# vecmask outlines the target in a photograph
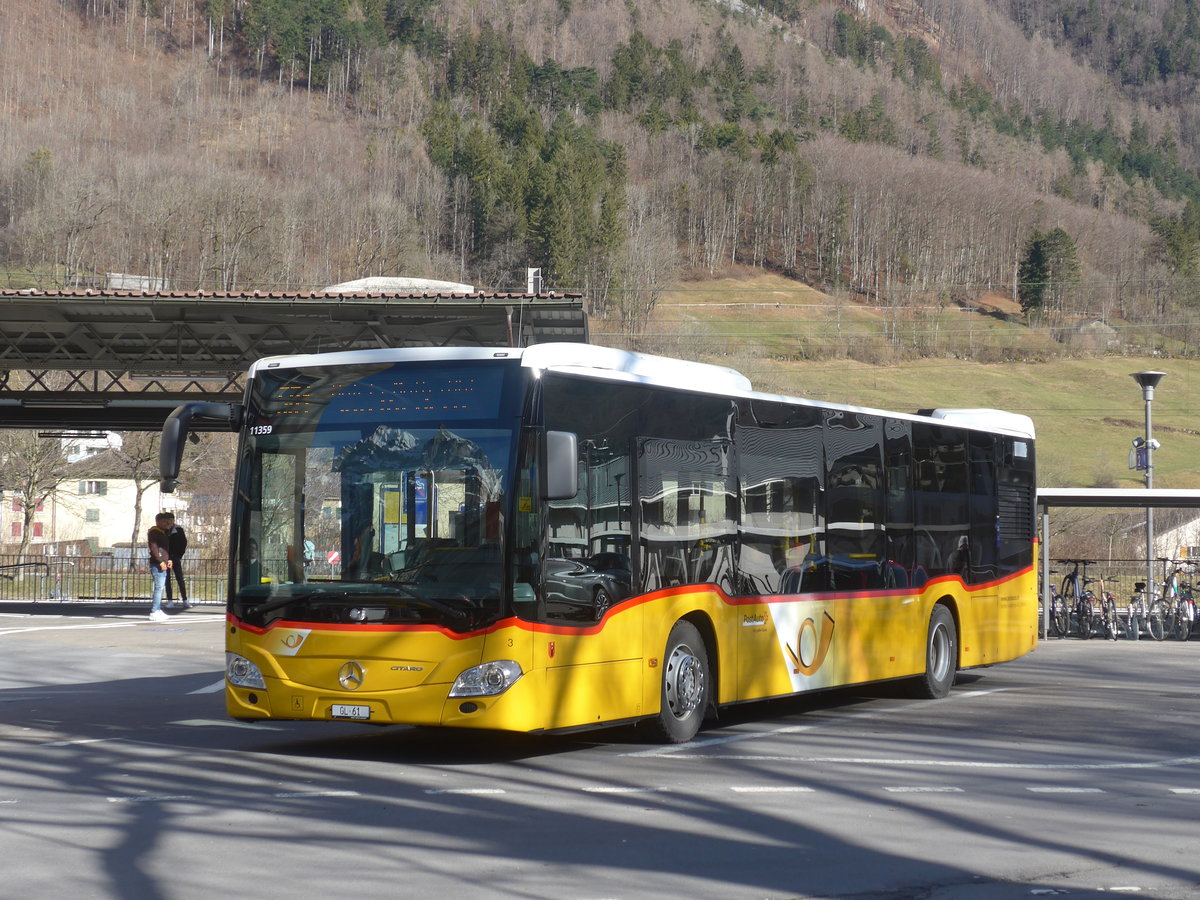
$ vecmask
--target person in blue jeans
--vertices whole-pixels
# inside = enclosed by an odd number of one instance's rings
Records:
[[[160,513],[155,516],[155,525],[147,532],[147,539],[153,585],[151,610],[149,616],[150,621],[165,621],[169,616],[160,608],[172,565],[169,547],[170,514]]]

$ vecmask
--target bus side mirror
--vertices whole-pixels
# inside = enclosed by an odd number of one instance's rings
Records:
[[[240,429],[243,409],[241,404],[196,402],[177,407],[164,422],[159,449],[159,469],[161,481],[161,490],[167,494],[175,490],[180,471],[184,447],[188,436],[190,423],[195,418],[224,421],[232,432]]]
[[[546,434],[546,491],[548,500],[562,500],[574,497],[578,492],[578,462],[577,437],[575,433],[549,430]]]

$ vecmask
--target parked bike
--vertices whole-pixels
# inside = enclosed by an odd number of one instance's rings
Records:
[[[1184,571],[1181,566],[1175,564],[1173,570],[1164,583],[1163,598],[1166,628],[1176,640],[1185,641],[1189,639],[1196,619],[1196,612],[1191,583],[1179,580]]]
[[[1107,639],[1116,641],[1120,630],[1117,613],[1116,597],[1106,589],[1106,578],[1101,575],[1094,579],[1084,579],[1084,584],[1099,583],[1099,592],[1096,598],[1100,605],[1100,615],[1104,633]]]
[[[1146,595],[1146,582],[1134,582],[1134,593],[1129,601],[1125,629],[1127,638],[1136,639],[1143,633],[1150,634],[1149,617],[1149,605]]]

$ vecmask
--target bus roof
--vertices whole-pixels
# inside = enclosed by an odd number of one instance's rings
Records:
[[[1035,429],[1032,418],[1026,415],[988,408],[974,408],[972,409],[935,409],[929,412],[932,417],[942,419],[957,425],[1034,439]]]
[[[251,365],[251,376],[264,369],[363,364],[391,362],[502,359],[520,359],[523,366],[537,370],[549,370],[605,380],[637,383],[714,394],[772,400],[808,406],[927,421],[934,418],[961,427],[1034,439],[1035,431],[1033,420],[1025,415],[995,409],[973,408],[969,409],[939,408],[903,413],[755,391],[748,377],[732,368],[582,343],[547,342],[526,347],[433,347],[347,351],[263,358]]]

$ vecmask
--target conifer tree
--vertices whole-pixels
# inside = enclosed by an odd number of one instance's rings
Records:
[[[1018,295],[1022,309],[1026,316],[1034,317],[1062,311],[1069,286],[1079,280],[1080,270],[1074,241],[1064,229],[1057,227],[1047,232],[1035,229],[1025,247],[1025,254],[1018,268]]]

